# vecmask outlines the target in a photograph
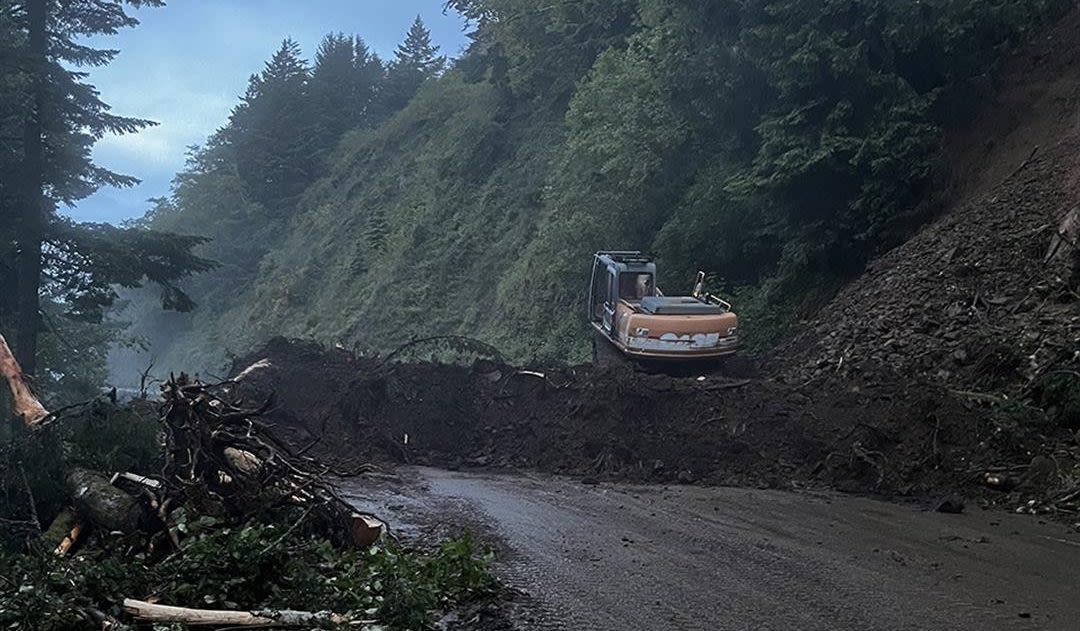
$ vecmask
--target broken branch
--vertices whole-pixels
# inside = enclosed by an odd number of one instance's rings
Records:
[[[176,623],[197,626],[226,626],[255,628],[282,627],[310,627],[329,624],[372,624],[373,621],[352,621],[344,616],[327,612],[312,612],[285,610],[277,611],[245,611],[207,610],[161,605],[133,599],[125,599],[123,605],[124,611],[138,620],[156,623]]]
[[[4,337],[0,334],[0,373],[7,382],[13,398],[13,409],[15,414],[28,427],[36,426],[49,415],[47,410],[33,394],[27,384],[22,370],[11,351]]]

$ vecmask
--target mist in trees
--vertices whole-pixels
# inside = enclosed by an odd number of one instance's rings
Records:
[[[126,8],[162,5],[156,0],[103,1],[95,3],[3,0],[0,4],[0,166],[0,214],[7,219],[0,224],[0,330],[14,334],[17,357],[28,373],[38,372],[52,380],[77,379],[80,370],[101,375],[92,362],[81,362],[80,358],[101,356],[109,337],[101,326],[106,309],[117,299],[116,286],[134,288],[149,281],[163,288],[160,302],[169,309],[191,309],[193,302],[176,284],[179,279],[211,267],[211,263],[191,252],[203,239],[101,225],[77,224],[58,213],[61,206],[70,206],[104,186],[127,187],[139,180],[96,164],[91,157],[91,146],[106,134],[129,134],[154,124],[148,120],[114,115],[80,69],[107,65],[117,53],[84,45],[86,35],[109,34],[138,24]],[[69,335],[78,341],[65,350],[58,349]],[[40,362],[50,370],[37,371]]]

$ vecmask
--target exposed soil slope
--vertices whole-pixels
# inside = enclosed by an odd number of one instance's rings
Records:
[[[1069,364],[1080,347],[1080,301],[1075,252],[1067,252],[1045,262],[1050,243],[1068,213],[1080,205],[1080,14],[1075,14],[1011,62],[1001,82],[1001,89],[967,130],[950,137],[947,154],[956,204],[940,219],[903,245],[879,258],[863,276],[845,289],[777,355],[791,381],[799,382],[833,373],[848,375],[870,362],[909,378],[926,379],[954,389],[1016,395],[1036,385],[1040,378]]]

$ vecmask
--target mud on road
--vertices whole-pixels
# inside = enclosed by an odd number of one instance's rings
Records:
[[[1080,615],[1080,602],[1075,597],[1075,568],[1080,566],[1080,537],[1058,524],[1043,524],[1034,518],[969,508],[965,514],[949,515],[861,498],[824,493],[717,488],[648,486],[610,483],[591,485],[548,475],[503,475],[449,472],[432,469],[402,469],[402,480],[374,494],[366,482],[353,487],[353,502],[386,516],[407,538],[435,525],[470,526],[499,542],[503,550],[497,570],[509,585],[525,591],[536,605],[522,612],[516,628],[526,629],[835,630],[954,629],[958,630],[1075,629]]]

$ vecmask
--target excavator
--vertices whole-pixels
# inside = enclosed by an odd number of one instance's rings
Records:
[[[705,274],[699,271],[692,296],[666,296],[656,287],[657,266],[653,256],[637,251],[600,251],[594,255],[588,301],[588,318],[593,331],[593,360],[597,365],[612,365],[630,362],[644,365],[698,363],[712,363],[735,353],[738,346],[738,319],[730,304],[704,290]]]

